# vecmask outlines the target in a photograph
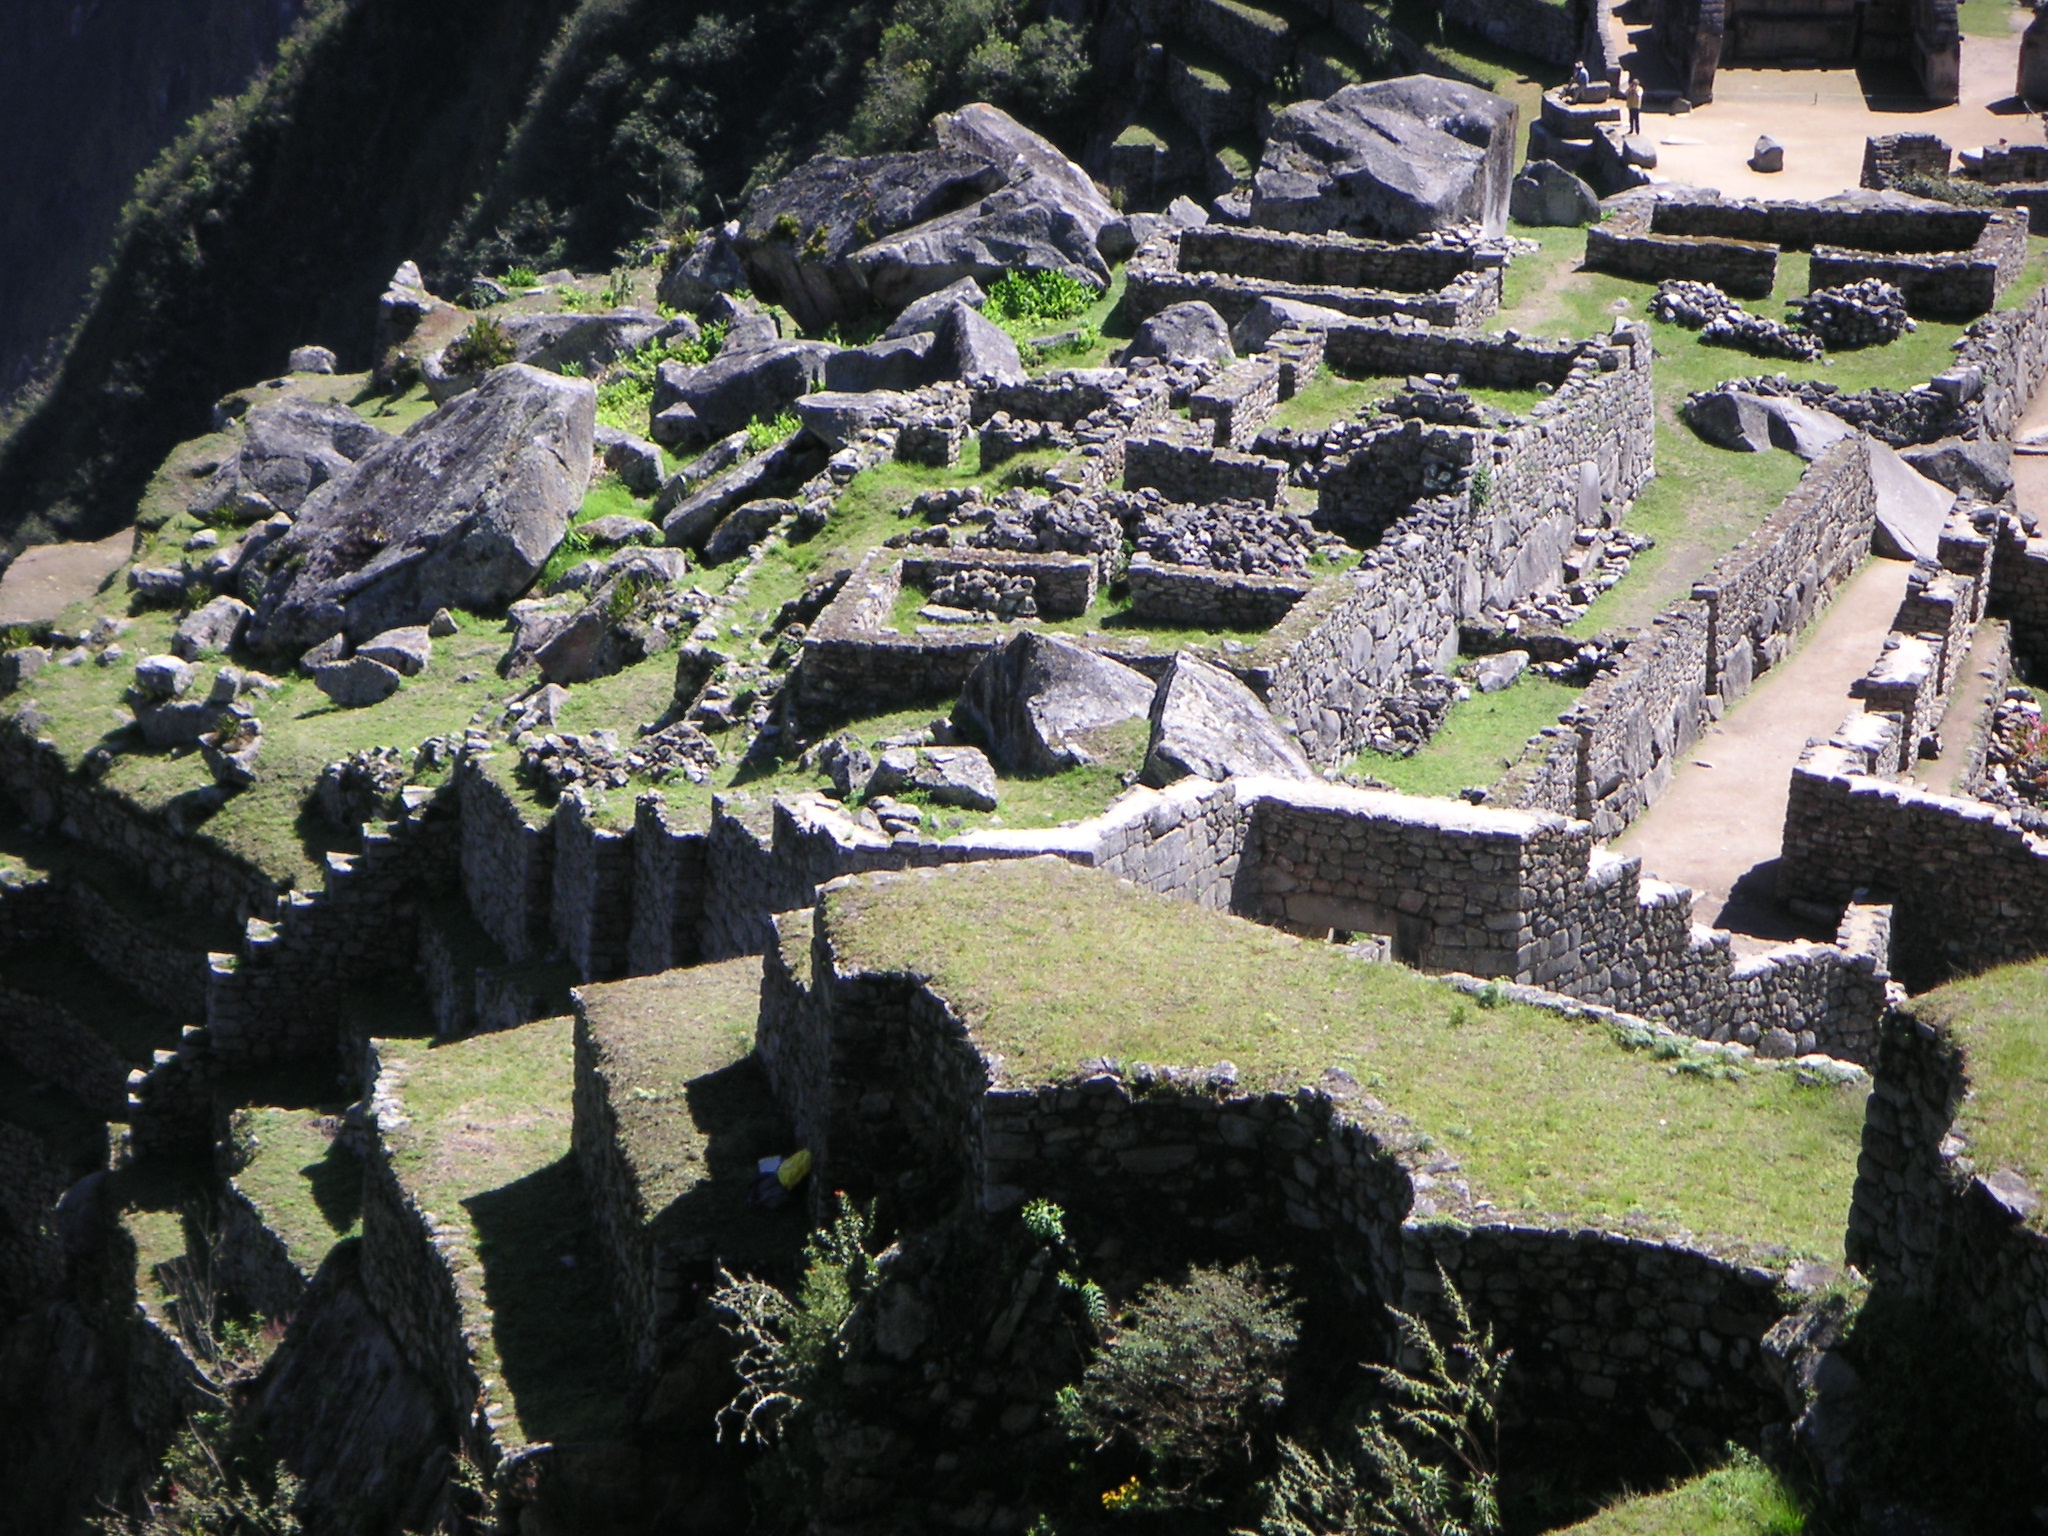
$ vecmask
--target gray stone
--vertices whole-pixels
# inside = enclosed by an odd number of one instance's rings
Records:
[[[145,658],[135,667],[135,687],[142,696],[149,699],[171,699],[181,696],[191,687],[195,669],[184,659],[175,655],[157,655]]]
[[[665,447],[682,448],[701,441],[707,435],[694,410],[686,404],[676,403],[653,414],[650,420],[650,435],[655,442]]]
[[[1855,430],[1839,417],[1789,398],[1765,396],[1758,399],[1770,423],[1770,434],[1774,446],[1785,449],[1810,462],[1836,442],[1855,434]]]
[[[937,337],[930,331],[920,331],[908,335],[838,352],[826,359],[822,378],[827,391],[843,394],[913,390],[935,381],[938,376]]]
[[[242,417],[241,446],[216,472],[192,504],[193,515],[205,520],[245,524],[259,522],[279,512],[295,515],[310,494],[350,469],[372,451],[392,439],[342,404],[293,397],[253,407]]]
[[[356,654],[387,666],[407,677],[416,676],[425,670],[432,658],[432,642],[426,627],[422,625],[395,628],[378,635],[360,645]]]
[[[736,508],[721,521],[704,544],[704,562],[714,566],[743,555],[770,532],[778,523],[798,510],[796,502],[785,499],[770,498],[751,501]]]
[[[883,333],[881,340],[893,340],[934,330],[940,318],[951,304],[958,302],[978,311],[985,308],[987,297],[980,284],[972,277],[963,277],[955,283],[911,302]]]
[[[1094,738],[1105,729],[1148,715],[1156,689],[1145,675],[1065,639],[1026,630],[982,660],[970,675],[952,714],[953,723],[985,743],[993,760],[1007,772],[1047,775],[1098,759]]]
[[[1159,683],[1150,712],[1151,732],[1143,779],[1156,788],[1191,775],[1219,781],[1241,775],[1263,775],[1302,780],[1315,776],[1298,748],[1281,730],[1257,695],[1230,673],[1183,650],[1176,657]]]
[[[710,362],[690,373],[679,385],[680,402],[693,413],[695,440],[719,436],[743,429],[755,419],[772,420],[824,381],[826,360],[838,350],[822,342],[780,341],[738,353],[729,347]]]
[[[665,476],[662,454],[658,445],[628,434],[618,432],[610,441],[603,443],[603,459],[608,469],[618,476],[627,489],[639,496],[651,496],[659,491]]]
[[[1975,440],[1951,437],[1932,444],[1901,449],[1902,456],[1915,470],[1958,494],[1996,503],[2014,488],[2011,443],[2003,440]]]
[[[934,355],[939,379],[990,379],[1002,383],[1021,382],[1027,377],[1016,342],[1008,333],[965,304],[955,302],[936,321]]]
[[[1756,1048],[1758,1055],[1767,1059],[1790,1059],[1797,1054],[1797,1038],[1788,1030],[1779,1026],[1773,1026],[1763,1032]]]
[[[624,310],[602,315],[577,312],[549,314],[511,314],[499,320],[512,346],[512,361],[556,373],[570,371],[593,376],[610,363],[648,343],[664,326],[658,314]],[[450,368],[445,347],[422,360],[421,372],[433,399],[443,404],[480,383],[477,374],[458,372]]]
[[[1771,420],[1758,396],[1723,390],[1699,396],[1687,403],[1682,412],[1687,423],[1698,436],[1717,447],[1742,452],[1765,452],[1772,448]]]
[[[260,598],[248,641],[262,650],[299,650],[339,631],[356,640],[402,625],[423,623],[441,606],[484,612],[501,607],[527,586],[559,541],[588,489],[596,396],[592,384],[513,364],[492,373],[479,388],[368,455],[351,473],[324,486],[307,500],[292,528],[261,552]]]
[[[1477,224],[1488,236],[1504,234],[1515,161],[1517,110],[1513,103],[1484,90],[1431,76],[1413,76],[1346,87],[1325,101],[1297,103],[1276,114],[1252,188],[1250,218],[1257,226],[1296,231],[1332,231],[1377,238],[1404,239],[1460,224]]]
[[[430,638],[446,638],[459,633],[459,625],[450,611],[445,608],[437,609],[427,625],[427,630]]]
[[[11,693],[38,675],[51,659],[51,653],[47,648],[39,646],[24,646],[0,654],[0,694]]]
[[[149,567],[135,566],[128,572],[128,587],[147,606],[179,606],[185,601],[188,578],[185,570],[175,567]]]
[[[1491,694],[1503,691],[1513,685],[1525,672],[1531,659],[1528,651],[1513,650],[1481,658],[1469,664],[1465,670],[1480,694]]]
[[[1173,304],[1146,319],[1138,327],[1133,340],[1124,348],[1119,361],[1127,365],[1142,359],[1155,359],[1171,363],[1204,362],[1222,364],[1235,359],[1230,327],[1210,304],[1197,300]]]
[[[896,747],[883,752],[869,778],[866,790],[868,798],[908,790],[925,793],[936,804],[990,812],[999,804],[997,780],[988,758],[975,747]]]
[[[657,546],[653,547],[627,547],[605,558],[584,561],[557,578],[548,589],[550,596],[595,590],[618,576],[631,574],[642,581],[672,583],[682,580],[691,568],[684,550]]]
[[[315,686],[337,706],[343,708],[359,708],[379,703],[399,690],[403,680],[398,671],[378,661],[359,655],[346,660],[326,663],[309,668]]]
[[[1274,334],[1289,329],[1316,331],[1342,327],[1355,323],[1355,318],[1340,311],[1285,298],[1265,296],[1255,302],[1232,331],[1231,338],[1237,352],[1248,354],[1263,350]]]
[[[293,349],[289,356],[287,372],[323,375],[333,375],[337,370],[337,357],[331,350],[321,346],[310,345]]]
[[[1648,136],[1631,134],[1624,138],[1622,146],[1623,164],[1653,171],[1658,166],[1658,155],[1653,141]]]
[[[191,662],[207,651],[226,652],[239,643],[252,615],[250,607],[232,596],[219,596],[181,620],[174,631],[170,649],[179,657]]]
[[[1209,212],[1184,194],[1172,199],[1165,211],[1165,217],[1171,223],[1182,228],[1203,227],[1210,222]]]
[[[1872,440],[1867,443],[1878,524],[1872,548],[1880,555],[1938,563],[1941,530],[1956,500],[1955,493],[1920,474],[1888,445]]]
[[[895,394],[884,392],[855,393],[829,391],[807,396],[796,404],[797,416],[808,432],[833,451],[843,448],[864,430],[889,417],[902,403]]]
[[[1760,173],[1780,173],[1784,166],[1784,146],[1767,135],[1758,137],[1749,164],[1751,169]]]
[[[630,544],[659,544],[663,536],[659,526],[645,519],[626,514],[615,514],[577,525],[576,532],[588,540],[593,549],[608,550]]]
[[[317,666],[342,660],[347,654],[347,644],[344,636],[336,633],[320,643],[307,649],[298,659],[298,666],[310,675],[312,669]]]
[[[727,513],[744,502],[756,499],[778,473],[784,460],[780,449],[745,457],[698,483],[678,474],[665,488],[654,506],[668,544],[679,546],[698,545]]]
[[[734,293],[749,286],[745,268],[732,244],[737,224],[716,231],[699,233],[686,250],[679,245],[667,259],[658,287],[658,302],[680,311],[700,312],[722,293]]]
[[[148,746],[157,750],[171,750],[195,746],[202,737],[215,728],[222,712],[220,707],[208,701],[189,700],[185,701],[167,701],[141,707],[136,711],[136,723]]]
[[[1577,226],[1597,221],[1601,215],[1598,196],[1584,180],[1550,160],[1533,160],[1515,179],[1511,186],[1510,211],[1513,220],[1529,226]]]
[[[203,761],[217,784],[229,790],[245,789],[255,784],[257,762],[264,742],[258,721],[231,716],[219,728],[200,737],[198,743]]]

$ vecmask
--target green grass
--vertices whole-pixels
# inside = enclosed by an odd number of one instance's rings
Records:
[[[631,516],[652,524],[653,498],[638,498],[616,475],[605,473],[593,480],[578,511],[571,520],[570,528],[535,578],[534,591],[539,594],[573,567],[597,553],[587,536],[579,532],[583,525],[609,516]]]
[[[752,1267],[788,1265],[802,1245],[806,1222],[800,1204],[772,1214],[747,1207],[758,1160],[797,1149],[786,1118],[777,1107],[752,1052],[760,999],[761,961],[748,958],[578,989],[576,1005],[608,1086],[615,1134],[658,1242]]]
[[[1369,751],[1360,755],[1350,767],[1410,794],[1450,796],[1469,786],[1491,785],[1520,757],[1527,739],[1555,721],[1581,697],[1581,690],[1527,673],[1511,687],[1495,694],[1473,693],[1472,697],[1453,705],[1437,735],[1407,758]]]
[[[1325,368],[1288,400],[1283,402],[1265,424],[1273,429],[1288,428],[1303,432],[1319,432],[1340,421],[1370,416],[1376,407],[1404,385],[1405,379],[1389,377],[1347,378]]]
[[[1113,272],[1110,287],[1063,320],[1019,318],[1003,325],[1017,340],[1028,371],[1035,373],[1107,366],[1110,360],[1135,334],[1136,328],[1123,304],[1128,282],[1128,269],[1120,266]],[[1080,342],[1055,350],[1033,347],[1036,340],[1075,331],[1080,332]]]
[[[630,1423],[619,1389],[626,1365],[583,1186],[571,1154],[573,1059],[570,1020],[557,1019],[435,1047],[413,1040],[378,1042],[386,1069],[400,1074],[404,1123],[381,1130],[401,1181],[446,1230],[437,1248],[452,1270],[477,1373],[490,1399],[511,1410],[498,1432],[508,1444],[617,1438]]]
[[[1663,1493],[1626,1497],[1589,1520],[1569,1528],[1570,1536],[1799,1536],[1809,1528],[1803,1501],[1776,1473],[1752,1456],[1741,1452],[1731,1464],[1697,1476]]]
[[[2036,1189],[2048,1188],[2048,960],[2001,967],[1942,987],[1914,1001],[1913,1012],[1924,1021],[1946,1028],[1964,1047],[1971,1090],[1958,1115],[1958,1127],[1978,1168],[1986,1174],[2008,1167],[2020,1173]]]
[[[235,1140],[247,1150],[249,1161],[234,1178],[239,1189],[255,1207],[265,1226],[282,1240],[294,1265],[310,1278],[337,1242],[360,1231],[362,1169],[358,1158],[336,1146],[339,1119],[300,1109],[256,1107],[235,1112]]]
[[[1700,1234],[1827,1257],[1838,1257],[1860,1141],[1864,1092],[1800,1086],[1789,1072],[1755,1072],[1730,1081],[1680,1072],[1648,1052],[1625,1051],[1603,1026],[1521,1006],[1484,1007],[1402,966],[1362,964],[1335,950],[1050,861],[964,865],[897,879],[864,879],[823,895],[819,912],[840,966],[921,974],[966,1017],[977,1045],[1003,1059],[1002,1079],[1019,1085],[1062,1078],[1091,1056],[1192,1067],[1232,1060],[1249,1086],[1309,1081],[1338,1064],[1457,1157],[1476,1187],[1505,1210]]]
[[[1961,0],[1957,8],[1959,26],[1964,35],[1989,38],[2008,39],[2016,35],[2011,23],[2014,16],[2025,16],[2029,9],[2012,3],[2008,0]]]

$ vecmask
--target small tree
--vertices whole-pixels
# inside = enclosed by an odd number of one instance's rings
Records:
[[[1479,1332],[1459,1291],[1439,1270],[1455,1326],[1455,1337],[1447,1350],[1422,1319],[1389,1307],[1402,1338],[1422,1359],[1419,1375],[1389,1366],[1369,1366],[1395,1400],[1392,1409],[1377,1409],[1353,1431],[1347,1453],[1332,1457],[1283,1440],[1279,1467],[1266,1486],[1266,1502],[1255,1536],[1496,1536],[1500,1528],[1498,1501],[1498,1403],[1511,1352],[1496,1350],[1491,1328]]]
[[[1209,1502],[1209,1489],[1228,1471],[1248,1471],[1258,1450],[1258,1438],[1282,1400],[1282,1370],[1298,1339],[1294,1303],[1249,1263],[1227,1270],[1194,1270],[1183,1285],[1148,1285],[1087,1369],[1079,1386],[1063,1390],[1058,1408],[1064,1428],[1102,1449],[1120,1440],[1133,1444],[1146,1460],[1153,1500],[1183,1506]]]

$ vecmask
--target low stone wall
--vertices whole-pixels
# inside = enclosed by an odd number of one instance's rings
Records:
[[[2029,538],[2016,518],[2005,516],[1999,520],[1990,580],[1990,600],[1992,609],[2010,622],[2014,648],[2018,655],[2036,667],[2048,661],[2048,538]]]
[[[52,1224],[52,1213],[71,1179],[41,1138],[13,1124],[0,1121],[0,1305],[11,1313],[22,1312],[56,1293],[66,1277],[63,1249]]]
[[[1894,188],[1905,178],[1919,176],[1946,177],[1950,172],[1951,149],[1937,134],[1879,134],[1867,138],[1859,185],[1867,189],[1886,190]]]
[[[1128,308],[1140,320],[1181,302],[1207,302],[1232,325],[1245,318],[1263,297],[1288,299],[1364,319],[1403,317],[1434,328],[1472,328],[1499,312],[1505,254],[1453,239],[1411,243],[1376,242],[1339,235],[1298,235],[1212,225],[1160,235],[1140,249],[1128,264]]]
[[[32,1076],[62,1088],[95,1114],[114,1121],[127,1118],[129,1066],[104,1038],[53,1000],[0,983],[0,1048]]]
[[[1215,422],[1215,441],[1239,452],[1250,447],[1260,428],[1277,408],[1281,397],[1279,361],[1271,356],[1259,355],[1232,364],[1189,399],[1190,419]]]
[[[1032,582],[1039,616],[1054,620],[1084,615],[1096,596],[1097,561],[1087,557],[1057,553],[1030,553],[966,548],[943,552],[903,554],[898,575],[899,585],[926,591],[944,577],[962,572],[986,570],[1005,576],[1027,577]]]
[[[2048,289],[2044,289],[2013,309],[1983,316],[1968,328],[1956,349],[1951,374],[1963,389],[1975,393],[1974,409],[1985,436],[1995,439],[2010,437],[2043,380],[2048,378]]]
[[[1428,374],[1457,374],[1466,385],[1497,389],[1532,389],[1544,385],[1560,390],[1571,377],[1587,343],[1473,333],[1448,334],[1423,326],[1363,322],[1330,328],[1325,332],[1326,364],[1341,373],[1363,376],[1401,377]]]
[[[1192,566],[1163,564],[1141,555],[1132,559],[1127,573],[1131,602],[1130,613],[1137,621],[1162,627],[1207,630],[1266,630],[1279,623],[1313,589],[1310,578],[1258,576]]]
[[[1175,422],[1128,440],[1125,450],[1123,482],[1126,489],[1157,488],[1172,502],[1190,504],[1242,501],[1276,506],[1286,482],[1288,467],[1284,462],[1213,445],[1213,422],[1189,424]]]
[[[1779,899],[1837,908],[1866,892],[1895,906],[1895,969],[1912,987],[1931,985],[1949,975],[2039,955],[2048,945],[2048,847],[1991,806],[1891,782],[1870,772],[1865,758],[1833,741],[1808,748],[1793,772],[1776,888]]]
[[[1528,55],[1551,64],[1569,66],[1582,57],[1583,21],[1579,4],[1561,5],[1549,0],[1444,0],[1443,20],[1478,34],[1497,47]]]
[[[1679,759],[1698,739],[1708,720],[1706,688],[1710,672],[1711,618],[1704,603],[1686,602],[1665,611],[1633,640],[1620,668],[1596,680],[1562,720],[1577,738],[1579,764],[1573,776],[1574,803],[1568,807],[1549,806],[1590,821],[1598,835],[1613,836],[1627,826],[1667,788]]]
[[[1875,1292],[1898,1291],[1962,1322],[1985,1347],[2018,1411],[2014,1453],[2038,1465],[2048,1458],[2048,1237],[2037,1223],[2043,1197],[2016,1170],[1980,1167],[1956,1127],[1957,1113],[1970,1087],[1970,1062],[1958,1039],[1906,1007],[1886,1020],[1868,1107],[1847,1236],[1847,1257],[1873,1279]]]
[[[215,1203],[219,1226],[219,1249],[215,1260],[216,1274],[224,1288],[268,1320],[290,1320],[304,1300],[311,1279],[294,1264],[282,1239],[264,1223],[260,1212],[230,1177]]]

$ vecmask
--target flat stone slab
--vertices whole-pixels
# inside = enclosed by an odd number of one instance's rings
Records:
[[[1878,527],[1874,545],[1879,554],[1915,560],[1938,561],[1941,531],[1956,500],[1955,493],[1918,472],[1893,449],[1874,440],[1869,443],[1871,475],[1876,498]]]
[[[102,540],[35,546],[25,549],[0,577],[0,624],[34,624],[54,621],[68,604],[88,598],[133,556],[134,530],[124,528]]]

